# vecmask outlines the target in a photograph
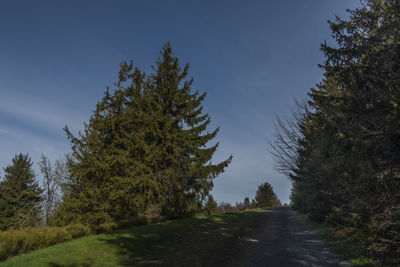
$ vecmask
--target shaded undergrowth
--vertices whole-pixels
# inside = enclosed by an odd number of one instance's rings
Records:
[[[335,252],[343,257],[353,266],[362,267],[366,267],[379,266],[378,263],[368,256],[368,254],[366,250],[362,248],[362,246],[353,241],[337,237],[329,226],[316,222],[312,220],[307,216],[300,213],[296,213],[303,218],[316,229],[319,235],[328,242],[332,245]]]

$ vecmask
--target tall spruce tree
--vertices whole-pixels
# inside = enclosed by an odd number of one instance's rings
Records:
[[[153,98],[161,109],[161,115],[158,119],[158,126],[160,141],[157,149],[161,154],[157,164],[153,167],[166,186],[165,197],[167,202],[162,211],[172,216],[181,215],[199,209],[203,200],[205,200],[213,186],[213,179],[223,172],[232,160],[232,156],[219,164],[212,164],[211,159],[218,147],[218,143],[210,147],[205,146],[218,134],[219,128],[205,133],[210,122],[209,114],[203,114],[203,108],[202,104],[207,93],[200,94],[197,90],[193,92],[191,88],[194,79],[186,80],[190,64],[186,64],[182,70],[177,58],[173,56],[172,49],[169,42],[163,48],[155,69],[155,73],[150,78],[151,91]]]
[[[42,200],[41,195],[42,191],[35,179],[35,175],[32,169],[32,163],[30,158],[28,155],[18,154],[12,160],[12,164],[8,166],[4,169],[5,173],[4,180],[0,182],[0,229],[4,230],[12,227],[14,228],[18,228],[37,225],[40,221],[41,211],[40,205]]]
[[[191,91],[192,80],[186,80],[188,65],[181,69],[177,58],[173,56],[169,42],[164,47],[152,75],[147,76],[130,62],[121,64],[119,79],[113,94],[108,88],[103,98],[98,104],[83,133],[76,137],[65,127],[66,132],[72,144],[72,156],[69,162],[71,177],[69,187],[69,197],[65,200],[58,213],[67,222],[75,220],[90,223],[99,223],[107,221],[116,221],[139,214],[158,213],[169,217],[182,216],[201,208],[201,203],[208,195],[213,185],[213,179],[229,165],[231,157],[218,164],[212,164],[211,159],[218,146],[205,147],[216,136],[218,129],[204,134],[210,121],[208,114],[203,114],[202,103],[206,95]]]

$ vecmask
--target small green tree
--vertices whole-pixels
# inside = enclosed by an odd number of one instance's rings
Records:
[[[0,184],[0,229],[4,230],[12,227],[14,228],[18,228],[37,225],[40,221],[41,209],[40,205],[42,198],[41,198],[42,190],[35,179],[35,175],[32,169],[32,163],[30,157],[27,155],[19,154],[12,159],[12,163],[4,169],[5,173],[4,180]]]
[[[207,201],[204,206],[204,211],[208,214],[212,214],[216,213],[218,204],[217,201],[215,201],[212,195],[209,195],[207,199]]]
[[[271,184],[267,182],[263,183],[264,184],[259,185],[258,189],[256,193],[255,201],[256,201],[258,207],[264,208],[271,207],[276,205],[278,200],[276,195],[273,190],[273,188]]]

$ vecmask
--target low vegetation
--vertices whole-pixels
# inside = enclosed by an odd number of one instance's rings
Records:
[[[64,130],[71,144],[71,153],[64,159],[53,163],[43,154],[39,163],[42,185],[38,183],[38,178],[33,170],[33,163],[28,154],[17,154],[4,170],[5,175],[0,180],[0,242],[0,260],[82,236],[102,232],[107,232],[127,226],[168,219],[189,217],[204,211],[209,214],[215,212],[217,206],[210,193],[213,187],[213,180],[228,167],[232,159],[232,155],[217,164],[211,159],[218,148],[218,144],[208,145],[218,134],[219,128],[210,131],[209,126],[211,120],[209,114],[204,112],[202,104],[207,94],[192,89],[193,79],[189,77],[189,65],[182,66],[174,55],[170,43],[166,43],[163,48],[151,74],[146,74],[130,62],[121,63],[117,82],[112,90],[108,88],[84,127],[84,131],[74,135],[66,126]]]
[[[4,231],[0,231],[0,261],[6,260],[14,256],[22,254],[39,249],[88,235],[111,232],[117,229],[121,229],[137,225],[145,225],[151,223],[159,222],[165,220],[165,217],[161,216],[158,214],[148,214],[145,216],[134,216],[127,219],[123,219],[116,222],[112,222],[96,224],[88,224],[72,223],[65,226],[46,226],[15,228],[10,228]],[[214,214],[220,214],[233,213],[230,215],[221,218],[233,218],[236,214],[250,209],[263,208],[275,206],[280,203],[273,191],[272,187],[268,182],[260,185],[256,194],[256,200],[250,201],[247,196],[242,203],[237,203],[233,207],[231,204],[222,202],[218,204],[210,194],[208,198],[199,213],[207,215]],[[48,222],[50,217],[46,216],[44,221]],[[265,200],[271,200],[268,204]],[[50,214],[48,211],[44,214]],[[198,219],[203,217],[194,217]],[[268,190],[263,189],[268,188]]]
[[[243,236],[261,223],[259,214],[265,210],[252,210],[246,212],[216,215],[198,216],[191,218],[163,222],[149,225],[132,227],[95,235],[84,237],[43,249],[24,255],[12,258],[0,264],[0,266],[62,266],[66,263],[70,266],[109,266],[134,265],[193,266],[208,266],[228,263],[232,254],[232,250],[238,237]]]
[[[118,223],[110,223],[86,226],[81,224],[71,224],[65,227],[30,227],[18,229],[10,229],[6,231],[0,231],[0,261],[3,261],[11,257],[49,246],[67,241],[87,235],[109,232],[117,229],[135,225],[147,224],[149,222],[147,218],[143,217],[136,217],[129,220],[125,220]]]
[[[312,220],[307,216],[303,214],[298,213],[298,215],[304,219],[316,229],[319,235],[328,242],[332,245],[336,253],[344,257],[352,266],[363,267],[370,267],[377,266],[380,264],[375,260],[369,256],[367,251],[359,244],[351,240],[346,239],[341,236],[336,235],[334,230],[326,225]]]

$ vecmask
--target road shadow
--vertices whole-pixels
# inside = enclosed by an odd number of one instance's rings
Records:
[[[155,224],[124,229],[111,233],[105,234],[101,241],[115,248],[120,258],[120,264],[124,266],[221,266],[230,261],[236,240],[239,240],[244,233],[255,225],[259,213],[251,212],[235,214],[216,215],[209,218],[190,218],[171,221]]]
[[[251,233],[247,240],[241,241],[240,245],[243,249],[240,252],[233,260],[231,266],[280,266],[284,267],[289,266],[350,266],[344,259],[336,254],[330,244],[324,241],[306,221],[296,215],[290,208],[282,207],[271,209],[268,213],[262,214],[264,223],[262,227]],[[254,242],[246,242],[251,239]]]

